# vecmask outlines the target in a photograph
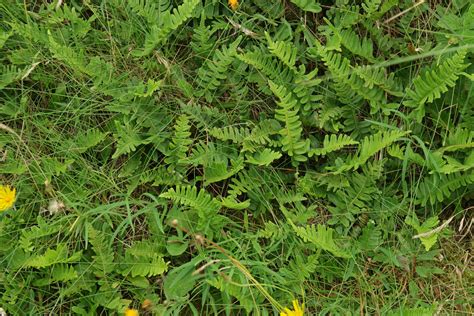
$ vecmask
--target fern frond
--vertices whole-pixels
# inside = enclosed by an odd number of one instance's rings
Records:
[[[190,45],[193,50],[196,54],[198,56],[205,58],[209,56],[215,44],[216,46],[215,40],[213,37],[213,31],[210,26],[205,26],[205,16],[202,12],[201,21],[199,26],[195,27],[193,31],[192,39]]]
[[[303,141],[301,138],[303,129],[301,121],[298,115],[298,105],[291,92],[288,92],[284,86],[280,86],[269,80],[269,84],[271,91],[281,100],[277,103],[279,108],[275,110],[275,118],[286,125],[280,130],[280,135],[282,135],[282,149],[297,162],[305,161],[308,159],[304,154],[309,150],[309,141]]]
[[[198,211],[205,213],[217,213],[221,206],[219,201],[213,198],[204,190],[200,190],[199,193],[195,186],[176,186],[176,188],[172,188],[167,191],[161,194],[160,197],[170,199],[176,203],[188,206]]]
[[[341,42],[348,50],[354,54],[361,56],[370,61],[374,61],[375,59],[373,56],[373,43],[369,38],[365,37],[361,39],[359,37],[352,29],[346,29],[340,31],[341,38]]]
[[[197,70],[198,78],[197,82],[200,87],[196,92],[196,96],[204,96],[209,103],[214,99],[213,93],[220,85],[222,81],[226,79],[229,66],[232,64],[236,55],[236,49],[242,38],[239,38],[227,47],[223,47],[221,50],[217,50],[214,54],[212,60],[208,60]]]
[[[318,248],[328,251],[337,257],[345,258],[349,258],[351,257],[350,253],[349,253],[337,245],[333,237],[334,230],[325,226],[320,224],[316,227],[315,225],[308,225],[305,227],[299,227],[295,226],[292,222],[290,222],[297,235],[301,238],[306,242],[309,242],[314,245]]]
[[[271,119],[266,119],[268,120],[263,120],[258,123],[251,131],[249,135],[247,135],[243,141],[243,146],[242,151],[247,152],[245,151],[254,152],[260,145],[264,145],[271,142],[270,136],[277,134],[281,130],[281,126],[277,120]]]
[[[250,129],[245,127],[225,126],[227,127],[219,128],[214,128],[209,131],[209,134],[214,137],[218,139],[223,141],[227,141],[229,140],[233,142],[234,143],[242,143],[250,134]]]
[[[92,225],[88,225],[87,228],[90,243],[95,254],[92,258],[94,259],[94,272],[97,276],[102,277],[106,277],[110,272],[114,271],[115,267],[114,260],[114,252],[108,241],[104,232],[93,229]]]
[[[268,46],[269,51],[279,59],[287,66],[292,70],[296,70],[295,66],[297,53],[297,48],[289,42],[281,41],[273,41],[268,32],[265,32],[265,36],[267,40]]]
[[[336,82],[340,85],[338,89],[342,91],[350,89],[369,102],[373,109],[378,109],[380,103],[384,102],[385,98],[383,90],[377,86],[372,86],[372,88],[368,88],[364,81],[357,73],[350,64],[349,60],[336,52],[328,51],[320,46],[318,52]]]
[[[415,114],[418,121],[420,121],[424,116],[424,104],[432,102],[437,99],[440,98],[443,93],[447,92],[449,87],[454,87],[455,83],[465,68],[469,67],[469,63],[464,63],[464,60],[467,53],[465,49],[457,53],[453,56],[444,60],[440,66],[432,65],[430,70],[428,70],[417,76],[413,81],[413,89],[409,88],[407,91],[407,100],[402,103],[408,107],[415,108]]]
[[[321,148],[311,149],[308,154],[310,157],[314,155],[318,156],[321,155],[326,155],[331,152],[341,149],[346,146],[360,143],[348,136],[343,134],[333,134],[331,135],[325,135],[323,142],[323,147]]]
[[[460,127],[454,129],[454,131],[450,131],[446,139],[446,145],[441,148],[437,151],[444,152],[450,152],[455,151],[472,148],[474,147],[474,141],[473,143],[474,135],[474,131],[466,128],[458,128]]]
[[[283,155],[279,152],[276,152],[270,149],[266,148],[265,147],[262,151],[258,151],[251,155],[247,154],[246,157],[246,162],[257,165],[262,166],[266,166],[270,165],[273,161],[278,159]]]
[[[93,147],[102,142],[106,137],[107,133],[102,132],[98,129],[94,128],[87,131],[78,135],[76,139],[74,140],[72,145],[70,149],[79,153],[85,153],[88,149]]]
[[[354,69],[358,76],[364,80],[364,86],[370,89],[372,89],[374,86],[379,87],[388,93],[395,96],[402,97],[403,95],[403,87],[395,78],[393,73],[387,76],[386,73],[386,69],[382,67],[361,66]]]
[[[3,65],[0,69],[0,90],[3,89],[10,84],[21,79],[25,74],[27,70],[27,68],[23,69],[20,69],[12,65]]]
[[[169,145],[168,151],[166,154],[165,162],[172,165],[176,167],[180,165],[184,164],[188,152],[190,147],[193,142],[190,131],[191,127],[189,124],[189,119],[187,115],[180,115],[177,119],[174,127],[175,131],[170,144]]]
[[[135,54],[137,56],[145,56],[150,54],[154,49],[158,45],[163,43],[167,41],[171,33],[176,30],[191,17],[198,4],[201,0],[185,0],[182,5],[170,11],[165,12],[162,17],[163,21],[160,25],[152,25],[150,32],[146,35],[144,47],[143,51],[136,51]]]
[[[244,168],[244,159],[240,157],[239,158],[230,160],[231,164],[230,168],[229,168],[227,159],[222,159],[222,158],[213,161],[207,162],[204,171],[204,185],[206,186],[212,183],[218,182],[229,178]]]
[[[376,134],[365,137],[360,143],[358,152],[354,156],[350,156],[347,160],[346,164],[339,167],[336,172],[337,173],[357,168],[362,165],[371,157],[381,150],[389,146],[393,143],[398,140],[402,137],[410,133],[409,131],[393,130],[391,131],[382,131]]]
[[[416,192],[416,203],[425,206],[428,202],[433,205],[437,202],[442,202],[453,194],[457,190],[461,188],[468,190],[469,186],[474,183],[474,171],[463,173],[457,172],[445,175],[443,174],[434,174],[425,178],[419,185]]]
[[[262,49],[256,47],[253,51],[247,52],[243,54],[238,54],[237,56],[241,61],[254,67],[259,71],[263,73],[266,77],[280,84],[294,81],[293,80],[293,71],[289,68],[284,65],[280,62],[267,55]]]
[[[52,225],[47,223],[42,217],[38,216],[37,218],[38,226],[33,226],[27,229],[22,230],[20,239],[19,244],[22,249],[26,252],[33,251],[35,247],[33,243],[34,240],[37,239],[55,234],[61,230],[61,225]]]
[[[124,154],[130,153],[135,151],[138,146],[149,143],[151,141],[142,136],[137,126],[127,120],[122,121],[115,121],[116,133],[114,133],[115,140],[117,138],[117,143],[116,150],[111,158],[116,158]]]
[[[149,241],[141,241],[133,243],[133,245],[125,250],[125,256],[123,261],[122,259],[122,265],[121,274],[125,276],[130,274],[133,277],[141,276],[144,277],[150,277],[162,274],[168,270],[168,265],[164,260],[162,256],[159,252],[156,245]]]
[[[151,25],[163,23],[163,14],[169,10],[171,6],[170,0],[159,0],[155,1],[147,0],[128,0],[124,2],[126,2],[126,6],[130,8],[133,12],[145,18],[148,24]]]
[[[70,255],[66,244],[62,243],[57,245],[56,249],[47,249],[44,254],[40,255],[35,255],[28,259],[26,263],[26,267],[43,268],[57,264],[65,263],[78,262],[82,255],[82,251],[76,252]]]

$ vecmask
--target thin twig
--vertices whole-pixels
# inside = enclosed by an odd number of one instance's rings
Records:
[[[411,10],[424,3],[426,1],[424,0],[420,0],[420,1],[416,3],[412,6],[401,12],[389,18],[383,22],[383,23],[387,24],[401,16],[405,14]]]

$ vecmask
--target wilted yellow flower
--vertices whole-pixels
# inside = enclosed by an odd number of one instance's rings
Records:
[[[294,310],[290,310],[287,308],[283,309],[285,310],[280,313],[280,316],[303,316],[304,314],[304,304],[300,307],[299,303],[297,300],[293,300],[293,306]]]
[[[0,211],[4,211],[12,207],[15,201],[16,191],[15,187],[13,189],[8,186],[0,185]]]
[[[228,0],[228,3],[229,5],[232,9],[233,10],[235,11],[238,7],[239,3],[238,4],[238,0]]]
[[[139,314],[138,310],[134,309],[127,308],[125,311],[125,316],[139,316]]]

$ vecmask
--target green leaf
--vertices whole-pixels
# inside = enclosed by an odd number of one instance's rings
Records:
[[[167,299],[172,300],[177,300],[181,299],[187,295],[192,289],[194,289],[197,282],[201,277],[201,274],[193,274],[198,264],[203,261],[203,257],[197,256],[190,261],[172,269],[166,276],[164,280],[163,289]]]
[[[322,9],[320,5],[314,0],[290,0],[293,4],[297,5],[302,10],[314,13],[318,13],[322,11]]]
[[[167,252],[172,256],[178,256],[184,253],[187,249],[189,245],[188,241],[182,237],[174,236],[168,238],[166,246]]]

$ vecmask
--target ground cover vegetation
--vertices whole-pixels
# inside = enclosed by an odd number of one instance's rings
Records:
[[[380,0],[350,1],[266,0],[140,0],[30,1],[0,0],[0,12],[0,307],[10,315],[138,315],[302,315],[380,315],[473,314],[472,220],[474,184],[474,95],[473,91],[474,5],[468,0],[440,1]]]

